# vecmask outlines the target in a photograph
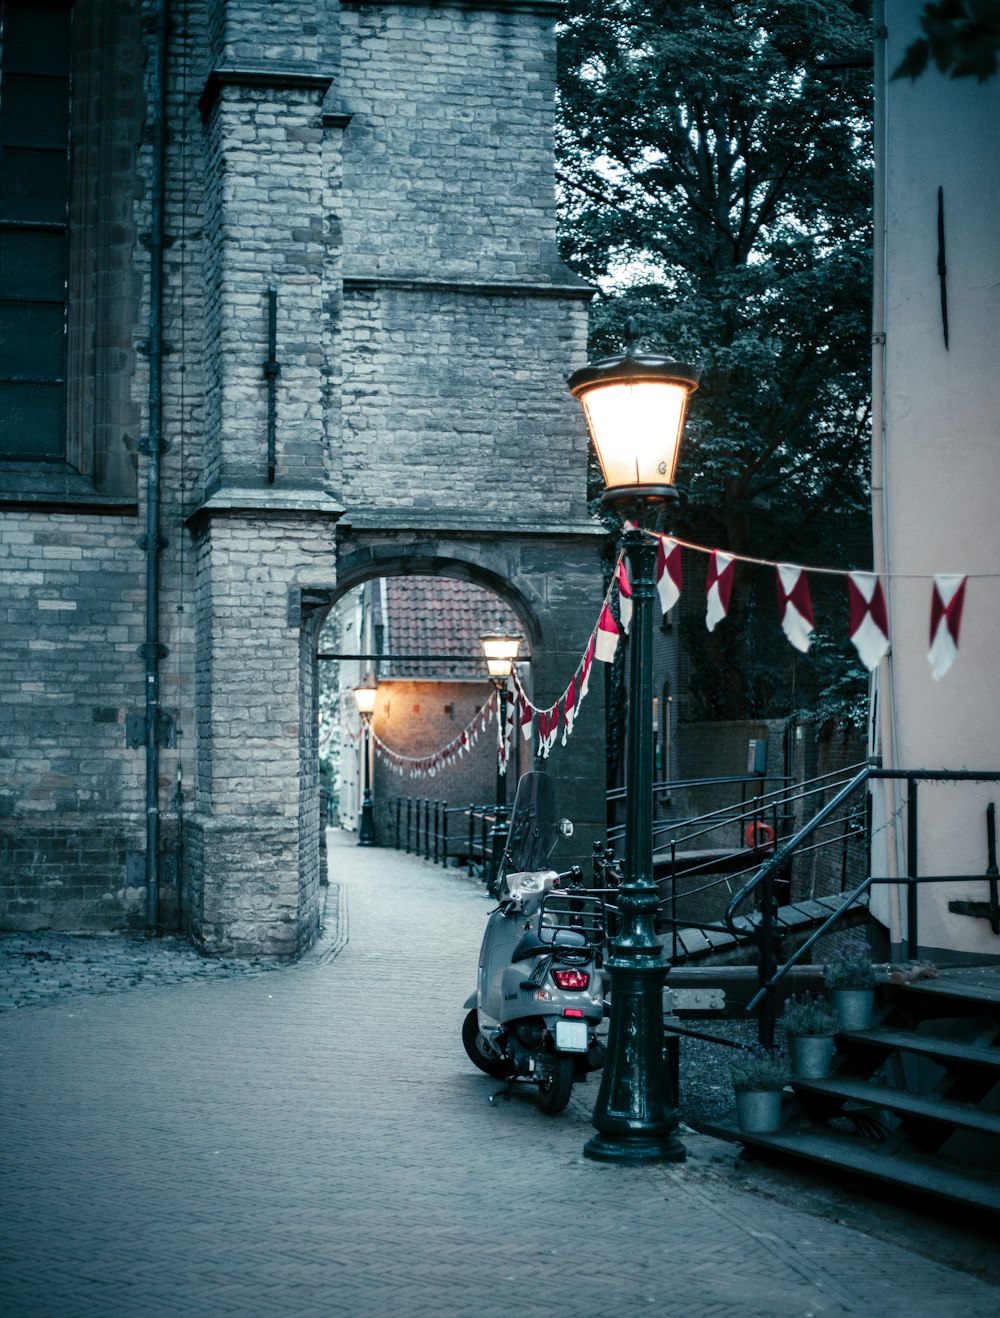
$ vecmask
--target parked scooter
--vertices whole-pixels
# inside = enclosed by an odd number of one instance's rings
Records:
[[[512,815],[510,833],[498,885],[499,905],[489,916],[480,952],[477,988],[464,1005],[469,1009],[462,1028],[463,1044],[473,1063],[486,1074],[508,1082],[507,1095],[516,1080],[536,1085],[541,1108],[550,1115],[566,1108],[574,1081],[603,1066],[606,1051],[595,1035],[605,1011],[600,957],[606,938],[606,911],[600,898],[574,891],[582,876],[578,868],[561,874],[544,867],[560,834],[572,834],[570,821],[555,821],[553,783],[544,773],[532,772],[521,777]]]

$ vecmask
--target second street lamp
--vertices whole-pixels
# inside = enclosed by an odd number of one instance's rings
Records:
[[[497,692],[499,729],[497,756],[497,775],[495,816],[492,839],[489,885],[492,891],[499,878],[502,859],[509,831],[507,808],[507,786],[506,765],[502,750],[502,740],[506,734],[508,684],[522,639],[519,635],[498,630],[480,636],[491,682]]]
[[[371,721],[376,702],[377,688],[371,685],[364,685],[354,688],[353,692],[356,704],[364,726],[363,749],[363,798],[358,831],[358,846],[376,846],[373,804],[370,782],[370,761],[371,757],[370,736]]]
[[[632,587],[632,619],[629,641],[629,691],[626,752],[627,802],[623,883],[619,889],[620,926],[607,965],[612,980],[607,1059],[592,1122],[598,1132],[583,1149],[586,1157],[607,1162],[683,1161],[686,1151],[675,1134],[679,1119],[668,1092],[663,1053],[662,990],[667,969],[653,923],[660,895],[653,876],[652,809],[653,768],[652,703],[652,631],[657,543],[644,527],[677,498],[673,480],[689,395],[697,388],[697,373],[690,367],[637,349],[631,322],[627,329],[625,354],[586,367],[571,375],[568,386],[583,405],[606,485],[603,503],[630,520],[622,534]]]

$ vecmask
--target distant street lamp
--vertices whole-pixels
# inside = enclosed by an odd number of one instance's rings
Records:
[[[686,1152],[675,1134],[679,1115],[670,1105],[663,1052],[662,991],[667,969],[653,923],[660,896],[653,875],[652,806],[653,769],[652,700],[652,631],[657,543],[643,528],[678,499],[673,480],[688,401],[699,381],[696,370],[659,355],[637,350],[633,322],[627,324],[625,355],[601,360],[572,374],[569,389],[582,402],[606,486],[602,502],[631,520],[620,538],[628,559],[632,596],[632,617],[629,641],[629,692],[626,757],[627,783],[624,882],[619,889],[620,929],[610,948],[611,1002],[607,1059],[592,1122],[598,1133],[585,1145],[584,1154],[592,1159],[617,1162],[682,1161]]]
[[[497,755],[497,773],[495,818],[492,833],[491,860],[489,882],[491,889],[496,885],[509,832],[509,821],[507,805],[507,776],[502,744],[506,731],[509,681],[522,639],[519,634],[498,631],[480,635],[490,678],[498,696],[499,737]]]
[[[363,751],[364,770],[363,787],[363,800],[359,824],[358,845],[365,846],[376,846],[373,804],[370,782],[370,736],[371,722],[376,702],[377,688],[372,685],[361,685],[353,689],[355,701],[364,726]]]

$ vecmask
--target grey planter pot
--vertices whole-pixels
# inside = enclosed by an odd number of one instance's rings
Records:
[[[792,1075],[802,1079],[816,1079],[828,1077],[831,1070],[835,1044],[833,1035],[789,1035],[788,1042]]]
[[[782,1092],[777,1090],[766,1091],[736,1091],[735,1095],[738,1123],[741,1130],[747,1133],[771,1133],[781,1128]]]
[[[837,988],[829,990],[829,998],[832,1010],[838,1021],[840,1028],[846,1030],[862,1030],[870,1028],[874,1006],[874,988]]]

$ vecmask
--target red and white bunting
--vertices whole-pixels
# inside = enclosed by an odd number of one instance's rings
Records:
[[[709,631],[713,631],[716,625],[726,617],[729,609],[735,567],[733,558],[719,550],[714,550],[711,555],[707,575],[707,593],[706,626]]]
[[[576,714],[576,674],[570,681],[563,700],[563,712],[564,730],[560,744],[565,745],[568,738],[572,733]]]
[[[930,625],[930,648],[928,660],[931,665],[933,677],[938,681],[948,672],[958,652],[959,637],[967,577],[959,574],[939,574],[934,577],[932,591]]]
[[[656,578],[656,585],[663,613],[666,614],[679,600],[682,588],[682,574],[681,547],[677,542],[669,537],[661,536],[658,543]]]
[[[777,578],[777,595],[782,628],[791,644],[802,653],[808,652],[815,625],[807,576],[803,569],[794,565],[778,564],[776,568]]]
[[[872,672],[890,649],[887,612],[881,582],[876,573],[855,571],[848,574],[849,621],[851,639],[863,663]]]
[[[617,567],[616,578],[618,587],[619,609],[622,630],[627,635],[629,631],[632,614],[632,589],[624,559],[620,559]]]
[[[599,661],[608,663],[613,661],[619,638],[619,631],[609,605],[605,602],[599,621],[594,649],[594,657]]]
[[[558,734],[559,722],[559,707],[558,702],[548,710],[538,712],[539,745],[538,753],[541,758],[547,758]]]
[[[577,709],[588,693],[590,677],[595,654],[596,632],[591,634],[587,649],[580,668],[580,675],[579,695],[577,701]]]

